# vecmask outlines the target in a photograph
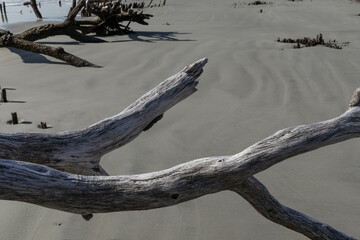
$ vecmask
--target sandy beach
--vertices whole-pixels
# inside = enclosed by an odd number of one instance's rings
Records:
[[[360,3],[340,0],[309,0],[299,1],[273,0],[270,5],[248,6],[246,1],[186,0],[180,1],[168,0],[165,7],[144,9],[146,13],[154,14],[148,26],[131,25],[136,34],[108,37],[106,43],[87,44],[79,43],[65,36],[53,37],[38,41],[53,46],[62,46],[67,51],[104,67],[100,68],[76,68],[56,59],[14,49],[0,48],[0,86],[9,88],[8,99],[14,102],[0,104],[0,131],[8,133],[17,132],[59,132],[84,128],[107,117],[117,114],[142,95],[187,65],[206,56],[209,60],[200,79],[199,91],[168,111],[160,122],[127,145],[103,157],[100,163],[110,175],[134,174],[162,170],[197,158],[234,154],[283,128],[326,120],[346,112],[353,91],[360,86],[360,38],[359,23]],[[233,192],[225,191],[171,207],[154,210],[97,214],[88,223],[81,216],[19,202],[0,201],[0,240],[50,239],[57,240],[74,239],[105,240],[126,239],[239,239],[245,240],[276,239],[308,239],[303,236],[274,223],[261,216],[243,199]],[[279,201],[356,238],[360,238],[360,182],[359,141],[355,139],[322,148],[287,160],[256,175]],[[315,37],[321,32],[325,40],[335,40],[344,47],[340,50],[319,46],[294,50],[293,44],[278,43],[277,38],[292,38]],[[35,23],[2,25],[14,33],[23,31]],[[25,123],[14,126],[7,124],[12,112],[16,112]],[[52,127],[45,131],[36,127],[42,120]]]

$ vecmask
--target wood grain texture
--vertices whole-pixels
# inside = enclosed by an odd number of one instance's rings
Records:
[[[66,211],[83,214],[118,211],[137,210],[143,210],[168,206],[191,200],[205,195],[225,190],[230,190],[253,175],[262,171],[290,157],[316,149],[320,147],[336,143],[360,136],[360,107],[353,107],[340,116],[326,121],[284,129],[236,154],[230,156],[212,157],[193,160],[165,170],[143,174],[127,176],[82,176],[59,172],[43,166],[17,162],[6,162],[7,166],[12,163],[14,172],[7,167],[0,172],[0,183],[4,184],[6,179],[16,183],[16,187],[23,187],[23,190],[13,192],[11,188],[6,195],[16,200],[29,202]],[[72,138],[84,135],[88,139],[92,139],[90,143],[80,141],[74,145],[68,143],[64,145],[70,152],[63,150],[55,156],[58,158],[66,156],[71,158],[73,154],[78,154],[80,163],[74,161],[76,167],[77,163],[84,168],[92,166],[86,163],[88,158],[94,155],[92,145],[97,146],[98,151],[105,153],[136,137],[133,132],[127,134],[114,144],[113,138],[106,138],[99,143],[95,140],[105,134],[102,130],[108,127],[116,129],[111,123],[124,114],[128,117],[134,109],[144,109],[142,99],[154,95],[158,95],[157,91],[151,91],[129,107],[121,114],[98,123],[82,131],[65,133],[52,141],[61,148],[62,137],[71,134]],[[137,129],[144,129],[151,120],[145,123],[137,118],[131,126],[135,124]],[[44,191],[38,192],[46,186],[53,189],[48,196],[44,196]],[[55,200],[52,196],[54,191],[60,194],[60,198]],[[77,196],[66,201],[63,196]],[[101,135],[93,129],[100,129],[96,126],[101,126]],[[156,112],[150,119],[154,118],[160,113]],[[167,82],[160,85],[166,86],[171,84]],[[19,172],[25,173],[19,179]],[[25,180],[28,174],[30,181]],[[7,144],[11,149],[10,140]],[[36,138],[39,144],[44,144]],[[6,185],[0,185],[4,190]],[[31,197],[30,191],[35,195]],[[0,198],[5,199],[1,193]],[[85,158],[80,158],[82,153]],[[37,152],[29,152],[30,155]],[[25,195],[19,194],[24,191]],[[23,154],[25,160],[26,154]]]
[[[88,175],[106,175],[105,171],[100,167],[99,162],[102,155],[120,147],[137,137],[142,131],[147,130],[161,118],[166,110],[195,92],[197,83],[208,59],[204,58],[186,67],[181,71],[169,78],[140,98],[119,114],[101,121],[82,130],[64,132],[56,134],[27,133],[7,134],[0,134],[0,199],[21,201],[55,209],[83,215],[88,221],[94,213],[100,213],[120,211],[145,210],[170,206],[194,199],[205,195],[227,190],[235,191],[248,201],[257,211],[270,220],[300,233],[312,239],[354,239],[346,234],[279,203],[253,175],[291,157],[322,147],[360,136],[360,109],[358,102],[359,90],[355,91],[348,110],[340,116],[325,121],[283,129],[249,147],[243,151],[233,155],[203,158],[190,161],[162,171],[135,175],[113,176],[84,176]]]

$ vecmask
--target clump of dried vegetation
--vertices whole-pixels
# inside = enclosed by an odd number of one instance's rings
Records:
[[[250,6],[265,5],[269,5],[273,4],[272,2],[260,1],[256,0],[258,1],[248,2],[235,2],[232,4],[234,8],[246,6]]]
[[[307,37],[296,39],[286,38],[282,39],[278,38],[277,42],[286,43],[293,43],[297,44],[293,46],[293,47],[298,49],[306,47],[313,47],[319,45],[320,45],[331,48],[338,49],[342,49],[342,46],[339,45],[336,40],[331,40],[325,41],[323,38],[323,36],[320,32],[320,34],[315,37],[317,38],[311,38]],[[350,43],[346,42],[341,45],[347,45]]]
[[[270,2],[260,1],[256,1],[248,3],[249,6],[254,5],[265,5],[270,4]]]

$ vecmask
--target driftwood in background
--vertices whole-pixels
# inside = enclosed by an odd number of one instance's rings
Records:
[[[37,4],[36,0],[31,0],[27,2],[22,3],[24,4],[22,5],[30,5],[32,8],[35,14],[38,19],[42,19],[42,15],[39,10],[37,6]]]
[[[106,42],[90,34],[107,35],[122,34],[131,32],[129,26],[130,22],[136,22],[145,25],[149,24],[145,20],[150,19],[151,15],[133,10],[134,3],[124,4],[119,1],[110,1],[103,3],[95,1],[90,1],[80,0],[77,5],[73,6],[69,12],[67,17],[62,23],[56,24],[47,24],[37,27],[31,28],[19,34],[12,34],[11,32],[0,29],[0,47],[12,47],[57,58],[74,66],[81,67],[100,67],[87,61],[65,52],[63,48],[54,48],[43,44],[33,43],[35,41],[53,36],[61,35],[65,35],[79,42],[92,43]],[[96,18],[91,18],[86,20],[76,19],[77,14],[84,9],[90,13],[99,16]],[[126,26],[121,25],[124,22],[129,22]],[[36,3],[34,0],[30,4]]]
[[[59,59],[77,67],[100,67],[98,66],[78,57],[66,52],[62,47],[57,47],[57,48],[21,39],[21,38],[14,37],[12,33],[8,31],[0,30],[0,48],[3,47],[9,48],[10,47],[41,54],[43,54]]]
[[[106,175],[105,171],[100,167],[99,162],[102,155],[122,146],[135,138],[163,115],[166,110],[195,92],[198,79],[207,60],[201,59],[168,79],[140,98],[118,115],[108,118],[83,130],[51,134],[32,133],[0,134],[1,157],[0,164],[0,199],[22,201],[46,207],[83,215],[88,221],[94,213],[150,209],[171,206],[209,194],[227,190],[234,191],[242,196],[261,214],[272,221],[303,234],[312,239],[355,239],[327,225],[315,220],[301,213],[280,204],[253,175],[293,156],[325,146],[360,136],[360,89],[356,90],[350,105],[350,109],[338,117],[325,121],[312,124],[293,127],[281,130],[235,155],[204,158],[184,163],[166,170],[144,174],[120,176],[83,176],[85,175]],[[65,171],[61,172],[53,168]]]

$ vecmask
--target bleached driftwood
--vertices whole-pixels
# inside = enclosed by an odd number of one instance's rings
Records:
[[[100,158],[105,154],[124,145],[134,139],[143,131],[148,129],[153,124],[160,119],[164,112],[176,104],[196,91],[197,79],[203,71],[203,67],[208,60],[204,58],[186,67],[176,74],[170,77],[159,85],[140,98],[123,111],[117,115],[103,120],[84,129],[76,131],[69,131],[56,134],[34,133],[22,133],[6,134],[0,133],[0,158],[23,161],[42,164],[62,171],[86,175],[103,174],[102,169],[99,164]]]
[[[1,158],[21,160],[26,162],[0,159],[0,199],[23,201],[51,208],[83,215],[85,219],[90,219],[93,213],[152,209],[169,206],[194,199],[204,195],[226,190],[235,191],[251,203],[254,208],[270,220],[303,234],[312,239],[355,239],[331,227],[282,205],[268,193],[265,187],[252,176],[290,157],[325,146],[360,136],[360,89],[356,90],[348,111],[338,117],[326,121],[284,129],[265,139],[234,155],[197,159],[162,171],[128,176],[84,176],[59,171],[46,166],[55,167],[69,172],[87,174],[105,174],[99,165],[100,156],[129,142],[154,123],[169,108],[194,92],[197,81],[207,60],[203,58],[166,80],[116,116],[106,119],[83,130],[50,135],[38,134],[0,134],[0,145],[3,149]]]
[[[327,224],[320,222],[297,211],[281,204],[272,196],[263,184],[254,177],[251,177],[243,182],[236,188],[232,189],[250,203],[262,216],[274,222],[304,235],[311,239],[321,240],[319,239],[336,240],[349,240],[354,238],[335,229]]]

